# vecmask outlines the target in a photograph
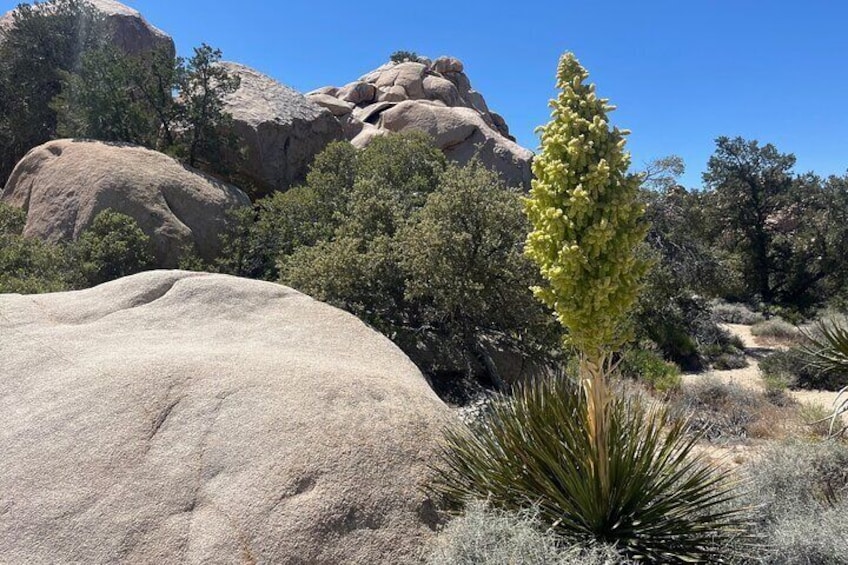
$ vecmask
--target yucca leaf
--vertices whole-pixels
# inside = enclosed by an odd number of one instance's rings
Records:
[[[589,543],[600,541],[617,545],[630,559],[666,563],[721,563],[725,558],[724,547],[738,536],[747,540],[744,510],[731,507],[737,493],[729,471],[722,470],[691,453],[697,440],[686,433],[686,423],[673,419],[664,408],[648,409],[639,401],[613,397],[606,408],[606,476],[599,476],[598,458],[602,455],[588,432],[587,400],[577,384],[564,376],[519,385],[512,399],[502,397],[482,421],[468,428],[457,428],[446,431],[442,464],[436,467],[438,478],[432,489],[457,509],[468,499],[487,499],[494,506],[514,510],[535,506],[541,520],[566,540]],[[608,496],[601,495],[604,481],[610,485]]]

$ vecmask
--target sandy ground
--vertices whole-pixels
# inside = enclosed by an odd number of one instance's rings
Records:
[[[756,337],[751,334],[751,327],[746,325],[730,324],[722,324],[725,328],[742,340],[749,363],[747,368],[722,371],[713,371],[707,374],[726,382],[733,382],[741,386],[757,389],[764,390],[764,386],[759,369],[759,360],[783,346],[759,342]],[[790,396],[800,403],[814,405],[819,404],[827,411],[831,411],[838,396],[838,392],[816,390],[793,390],[788,392]],[[696,380],[703,377],[704,373],[697,374],[683,374],[684,382]]]

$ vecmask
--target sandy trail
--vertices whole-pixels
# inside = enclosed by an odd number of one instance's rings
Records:
[[[759,371],[759,360],[783,347],[775,345],[763,345],[752,335],[750,326],[735,324],[722,324],[722,326],[742,340],[749,363],[747,368],[722,371],[711,371],[706,374],[726,382],[732,382],[742,386],[760,390],[764,390],[765,386]],[[838,392],[818,390],[791,390],[787,393],[798,402],[813,405],[820,405],[829,412],[834,407]],[[691,382],[704,377],[705,373],[691,374],[683,374],[683,382]]]

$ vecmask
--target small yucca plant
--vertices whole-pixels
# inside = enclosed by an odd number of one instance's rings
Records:
[[[822,320],[815,325],[815,332],[805,331],[804,334],[809,343],[802,348],[810,360],[811,364],[825,372],[843,374],[848,380],[848,329],[833,319],[829,322]],[[834,403],[833,413],[829,417],[831,422],[830,429],[830,435],[844,435],[848,430],[848,426],[841,421],[842,415],[848,413],[848,386],[841,389]]]
[[[438,477],[433,488],[449,505],[458,508],[468,499],[488,499],[493,506],[509,510],[538,507],[540,519],[565,540],[590,545],[600,542],[611,544],[631,559],[658,563],[723,562],[730,542],[745,540],[745,512],[729,504],[737,495],[729,472],[690,455],[697,439],[685,435],[685,422],[673,419],[664,408],[649,409],[639,400],[614,397],[606,404],[603,450],[591,433],[589,401],[579,385],[562,375],[517,386],[513,399],[502,399],[473,427],[448,429],[443,450],[444,466],[436,469]]]

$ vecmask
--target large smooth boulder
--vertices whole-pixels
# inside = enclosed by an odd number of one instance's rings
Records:
[[[114,0],[85,0],[104,16],[109,41],[115,46],[130,54],[136,54],[154,51],[163,50],[172,57],[175,55],[175,46],[172,38],[164,32],[150,24],[138,11]],[[0,34],[13,26],[12,10],[0,18]]]
[[[476,156],[488,168],[496,171],[510,184],[518,186],[529,186],[532,177],[530,165],[534,154],[505,137],[489,125],[475,109],[464,107],[449,107],[426,101],[404,101],[380,113],[379,128],[394,132],[400,132],[414,130],[426,132],[434,139],[434,143],[444,152],[447,157],[460,163],[466,163]]]
[[[350,114],[340,117],[346,138],[359,148],[366,147],[376,136],[391,132],[418,130],[429,132],[448,158],[464,163],[476,154],[486,166],[497,171],[508,184],[529,189],[531,177],[530,166],[533,156],[532,152],[516,144],[504,119],[490,109],[482,94],[472,88],[462,62],[455,58],[441,57],[433,61],[421,59],[417,62],[387,63],[342,88],[326,87],[313,92],[322,96],[322,104],[329,107],[331,97],[355,106]]]
[[[234,130],[246,155],[235,166],[238,172],[255,186],[255,195],[259,196],[278,190],[284,190],[304,179],[314,157],[332,141],[344,139],[342,127],[330,110],[294,90],[255,70],[240,64],[226,62],[221,64],[231,75],[238,76],[241,82],[237,91],[224,97],[224,109],[232,115],[234,122]]]
[[[220,250],[219,236],[226,226],[228,211],[234,207],[250,205],[249,199],[241,190],[187,167],[171,157],[139,146],[91,141],[57,140],[38,146],[27,153],[14,169],[0,197],[0,201],[24,209],[28,215],[23,235],[37,237],[52,242],[77,239],[99,212],[109,208],[133,217],[152,240],[157,265],[175,267],[184,253],[193,249],[204,259],[213,259]]]
[[[354,317],[281,285],[226,276],[178,271],[152,271],[83,291],[35,296],[0,295],[0,559],[8,563],[188,564],[257,563],[334,565],[413,563],[432,536],[436,518],[432,505],[419,488],[428,478],[441,428],[453,417],[412,363],[391,342]]]

